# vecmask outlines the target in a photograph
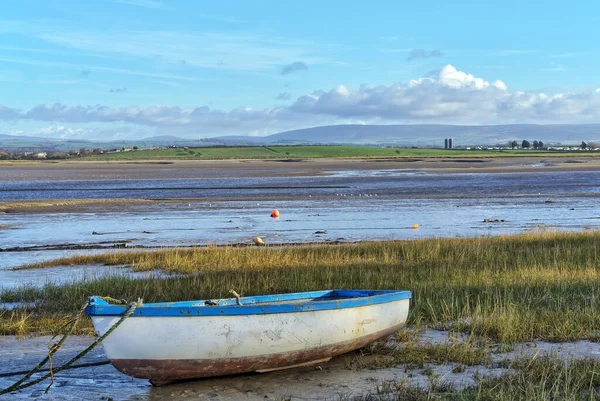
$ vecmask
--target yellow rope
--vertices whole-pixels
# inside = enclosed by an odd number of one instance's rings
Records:
[[[235,291],[236,290],[231,289],[228,291],[235,296],[237,305],[239,305],[241,306],[242,304],[240,295]]]

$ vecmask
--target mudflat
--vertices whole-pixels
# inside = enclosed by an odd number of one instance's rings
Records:
[[[537,169],[548,170],[600,170],[600,157],[582,155],[577,157],[545,156],[486,157],[460,158],[347,158],[291,159],[257,160],[253,159],[223,160],[130,161],[8,161],[0,162],[0,181],[39,180],[98,180],[121,179],[158,179],[191,178],[305,176],[324,174],[337,171],[362,170],[379,170],[398,169],[440,173],[475,172],[508,172],[529,171]]]

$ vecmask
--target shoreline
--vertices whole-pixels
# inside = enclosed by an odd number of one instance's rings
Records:
[[[88,179],[92,180],[113,179],[150,179],[173,178],[175,171],[178,178],[185,178],[201,172],[203,178],[238,177],[304,176],[330,174],[337,171],[360,170],[388,170],[397,169],[436,173],[480,173],[538,171],[550,170],[557,171],[581,171],[600,170],[600,157],[586,156],[557,156],[542,156],[462,157],[452,157],[367,158],[259,159],[204,160],[124,161],[20,161],[0,162],[0,182],[18,181],[26,179],[53,180]]]
[[[63,186],[76,186],[78,181],[100,182],[107,181],[145,181],[214,179],[232,180],[246,178],[276,178],[289,177],[289,186],[303,188],[303,181],[292,182],[294,177],[328,177],[356,171],[396,171],[400,173],[431,174],[531,174],[549,172],[590,172],[600,171],[600,157],[555,157],[549,160],[528,156],[505,156],[501,157],[461,158],[408,158],[386,159],[379,158],[367,159],[356,158],[348,159],[333,158],[327,159],[261,160],[190,160],[118,162],[65,161],[57,162],[32,161],[14,162],[0,162],[0,183],[11,183],[40,181],[40,183],[61,182]],[[39,213],[54,212],[63,213],[95,211],[93,212],[113,211],[117,208],[130,206],[153,207],[160,205],[191,203],[202,204],[231,200],[224,196],[198,197],[191,196],[178,198],[160,197],[92,198],[56,198],[33,200],[22,198],[0,201],[0,214],[19,213]],[[295,200],[294,193],[282,193],[265,196],[258,194],[249,194],[240,201],[274,201]]]

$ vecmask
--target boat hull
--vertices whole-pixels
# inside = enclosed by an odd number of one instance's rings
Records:
[[[121,326],[102,342],[108,357],[116,368],[130,376],[149,379],[154,382],[172,381],[277,369],[332,357],[354,350],[394,333],[402,327],[407,318],[409,307],[409,298],[389,302],[348,308],[253,315],[201,316],[135,316],[124,321]],[[119,316],[92,316],[96,330],[100,336],[118,321]]]

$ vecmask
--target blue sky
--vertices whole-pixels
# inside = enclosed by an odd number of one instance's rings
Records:
[[[514,123],[600,123],[600,43],[600,3],[592,1],[467,2],[325,1],[284,2],[280,1],[88,0],[26,0],[5,5],[0,16],[0,133],[86,139],[139,138],[157,135],[174,135],[193,138],[224,135],[264,135],[290,129],[327,124],[366,123],[384,124],[405,123],[497,124]]]

